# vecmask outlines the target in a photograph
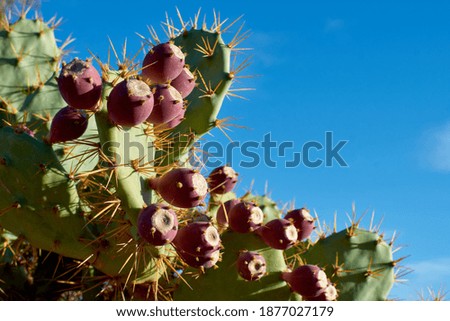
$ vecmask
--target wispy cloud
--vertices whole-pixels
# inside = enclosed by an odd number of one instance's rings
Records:
[[[450,289],[450,257],[441,257],[441,258],[412,262],[408,262],[407,267],[412,271],[405,277],[406,281],[404,284],[396,285],[390,295],[391,298],[397,298],[403,300],[416,300],[420,299],[420,295],[427,292],[428,288],[436,292],[443,290],[444,292]]]
[[[413,271],[412,276],[416,279],[421,280],[421,283],[425,283],[429,282],[431,283],[450,282],[450,258],[445,257],[443,258],[438,258],[430,260],[422,261],[415,262],[410,265]]]
[[[344,20],[340,19],[328,19],[325,24],[324,28],[324,32],[327,33],[335,32],[340,30],[344,28],[345,24],[344,25]]]
[[[256,63],[265,67],[273,67],[282,64],[286,59],[288,51],[284,49],[288,46],[291,40],[283,33],[279,31],[257,31],[252,33],[252,36],[248,39],[247,44],[249,46],[256,52],[259,53],[253,57]]]
[[[439,171],[450,172],[450,121],[443,125],[429,130],[425,133],[423,141],[424,143],[424,154],[426,163],[434,169]]]

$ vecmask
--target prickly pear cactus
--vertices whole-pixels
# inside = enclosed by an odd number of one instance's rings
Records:
[[[53,287],[63,281],[32,288],[37,298],[67,299],[262,300],[385,300],[394,280],[392,249],[374,233],[355,228],[314,241],[310,239],[313,220],[306,209],[299,209],[296,216],[284,213],[270,197],[248,193],[238,198],[233,190],[239,176],[229,165],[216,168],[206,177],[189,162],[195,150],[194,143],[222,123],[218,118],[225,97],[233,95],[231,87],[235,78],[247,63],[233,67],[235,49],[248,35],[240,28],[231,41],[227,43],[222,35],[238,21],[226,25],[217,14],[213,26],[199,25],[200,12],[187,23],[180,17],[181,27],[177,28],[168,20],[168,39],[163,43],[153,31],[149,39],[144,39],[146,50],[143,60],[124,58],[117,61],[117,66],[98,57],[63,62],[64,48],[55,45],[55,23],[26,18],[26,10],[16,19],[3,18],[0,33],[0,118],[0,224],[3,246],[0,256],[0,295],[15,299],[30,289],[30,281],[56,276],[61,260],[71,266],[62,270],[59,277],[67,277],[76,285],[75,289]],[[21,256],[13,253],[15,242],[30,257],[31,266],[18,263]],[[40,295],[53,289],[65,295]],[[310,230],[303,230],[302,224],[309,224]],[[20,293],[9,297],[5,293]]]

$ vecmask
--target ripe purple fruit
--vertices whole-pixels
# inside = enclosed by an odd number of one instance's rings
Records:
[[[223,229],[228,227],[229,223],[229,214],[231,210],[232,207],[241,202],[237,199],[232,199],[220,204],[216,216],[216,220],[219,226],[219,227]]]
[[[170,121],[166,123],[160,124],[157,129],[160,130],[166,130],[174,128],[182,122],[185,118],[185,113],[186,109],[184,108],[183,108],[180,113],[175,118]]]
[[[328,281],[327,277],[325,273],[322,269],[315,265],[303,265],[290,272],[282,272],[282,279],[287,282],[291,289],[295,292],[299,293],[303,297],[311,298],[319,296],[320,294],[324,292],[328,285]]]
[[[263,241],[269,246],[275,249],[284,250],[289,248],[293,246],[297,240],[297,231],[294,225],[290,221],[283,219],[273,219],[260,228],[258,231]]]
[[[138,218],[137,227],[138,225],[138,232],[141,237],[149,243],[156,246],[160,246],[171,242],[176,236],[178,229],[178,220],[174,211],[169,206],[162,204],[152,204],[142,210]]]
[[[192,255],[202,254],[203,255],[209,252],[215,251],[220,249],[221,241],[219,234],[216,228],[209,222],[199,221],[195,222],[192,222],[180,229],[176,236],[174,240],[174,244],[179,252],[185,252]]]
[[[108,114],[110,119],[114,124],[131,127],[142,123],[148,118],[153,109],[154,103],[153,93],[145,82],[133,78],[129,78],[117,84],[112,90],[108,98],[107,104]]]
[[[60,75],[57,80],[60,93],[69,106],[74,108],[94,110],[98,105],[102,92],[102,80],[97,70],[92,64],[90,60],[85,61],[75,58],[70,63],[63,65]]]
[[[165,43],[162,43],[155,46],[147,53],[144,59],[142,69],[142,76],[153,83],[166,83],[178,77],[182,71],[185,64],[185,57],[180,48],[169,42]]]
[[[232,167],[224,165],[216,168],[210,173],[207,180],[210,191],[213,194],[224,194],[232,191],[235,186],[237,182],[238,173],[235,172]]]
[[[304,300],[309,301],[334,301],[337,299],[338,295],[337,290],[333,284],[329,283],[322,293],[315,297],[303,297]]]
[[[229,225],[232,230],[239,233],[247,233],[252,232],[256,230],[261,227],[264,217],[262,210],[252,202],[245,201],[241,201],[232,207],[229,214]]]
[[[300,209],[296,209],[288,212],[284,218],[292,222],[297,229],[298,235],[298,240],[303,240],[309,237],[314,229],[315,228],[314,223],[314,218],[310,215],[310,211],[304,207]]]
[[[170,84],[175,88],[176,88],[181,95],[183,99],[187,97],[193,90],[196,86],[195,77],[190,71],[187,67],[184,67],[179,76],[171,81]]]
[[[156,190],[165,201],[174,206],[182,208],[191,208],[200,205],[206,197],[208,191],[206,179],[199,173],[194,170],[187,168],[175,168],[160,177],[151,179],[148,181],[150,188]]]
[[[216,228],[209,222],[194,222],[190,223],[178,231],[173,243],[177,252],[184,261],[191,266],[209,268],[215,264],[219,258],[219,253],[221,245],[221,241],[220,236]]]
[[[55,115],[52,121],[51,126],[49,133],[47,137],[47,141],[51,144],[73,140],[78,138],[82,136],[86,130],[88,125],[88,119],[84,111],[67,106],[58,111]]]
[[[215,251],[208,252],[204,255],[199,255],[201,254],[193,255],[184,252],[179,254],[182,260],[187,264],[192,267],[199,268],[204,268],[206,269],[211,268],[219,261],[220,257],[220,249]]]
[[[169,122],[182,113],[184,109],[183,100],[180,93],[173,87],[169,85],[157,85],[154,95],[154,103],[153,110],[149,116],[147,120],[151,123],[156,124],[163,124]]]
[[[245,251],[240,253],[236,263],[239,275],[246,280],[251,281],[259,280],[261,278],[266,274],[266,262],[264,257],[257,252],[251,251]]]

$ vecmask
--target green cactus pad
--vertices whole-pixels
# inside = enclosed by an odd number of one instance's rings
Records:
[[[188,99],[190,103],[186,112],[185,119],[176,130],[185,133],[195,133],[195,135],[200,136],[214,128],[218,113],[225,97],[232,82],[230,75],[230,62],[231,48],[224,43],[220,34],[212,31],[192,29],[183,33],[174,39],[174,44],[180,47],[186,54],[186,64],[190,66],[190,70],[193,70],[197,76],[197,81],[198,85],[190,95]]]
[[[48,122],[42,119],[54,114],[65,105],[59,93],[56,81],[56,75],[62,52],[57,46],[53,30],[40,19],[32,20],[22,18],[14,23],[4,27],[0,32],[0,73],[2,77],[2,83],[0,87],[1,107],[4,112],[1,117],[12,123],[22,122],[26,121],[32,129],[40,130],[44,135],[48,129]]]
[[[17,235],[24,236],[36,246],[50,250],[56,250],[60,247],[68,246],[64,250],[77,257],[86,257],[90,254],[87,248],[78,253],[73,253],[70,246],[75,243],[89,231],[84,226],[83,212],[74,181],[69,178],[57,159],[51,147],[39,141],[25,133],[18,132],[10,127],[2,127],[0,131],[0,139],[3,143],[0,152],[0,186],[1,190],[0,207],[3,212],[0,216],[0,225]]]
[[[394,268],[395,264],[392,254],[392,247],[385,242],[381,236],[374,232],[354,227],[331,235],[318,241],[305,252],[301,256],[304,261],[309,264],[315,264],[324,268],[331,281],[336,284],[339,294],[338,300],[343,301],[353,301],[362,300],[369,301],[386,300],[389,293],[394,283]]]

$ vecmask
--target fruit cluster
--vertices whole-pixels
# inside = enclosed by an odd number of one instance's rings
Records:
[[[221,239],[219,235],[229,229],[237,234],[254,233],[269,247],[278,250],[286,250],[308,238],[314,229],[314,219],[306,208],[291,210],[282,218],[273,218],[263,225],[264,215],[262,210],[255,202],[234,198],[220,204],[214,222],[192,221],[178,231],[178,219],[175,211],[163,203],[153,204],[144,209],[139,215],[138,226],[140,236],[154,246],[160,246],[171,242],[182,260],[191,267],[205,269],[213,268],[220,259]],[[232,192],[237,182],[238,173],[231,167],[226,165],[214,169],[206,179],[199,173],[194,170],[185,168],[173,169],[160,177],[149,180],[150,187],[158,192],[165,202],[179,208],[192,208],[202,204],[209,190],[211,194],[222,195]],[[316,265],[302,265],[293,271],[282,273],[281,278],[288,283],[292,291],[300,294],[304,299],[313,300],[335,300],[337,296],[337,291],[327,278],[325,272]],[[235,262],[238,274],[246,281],[256,281],[267,275],[265,257],[258,252],[242,249]]]
[[[130,127],[148,122],[162,129],[170,129],[178,125],[183,120],[186,108],[184,100],[192,91],[196,84],[194,76],[186,65],[183,52],[174,44],[168,42],[155,45],[147,54],[143,62],[140,76],[124,79],[116,85],[110,93],[107,100],[107,108],[110,121],[116,125]],[[54,117],[47,140],[51,144],[64,142],[80,138],[85,132],[88,125],[88,118],[85,111],[95,112],[100,106],[102,94],[102,78],[90,59],[82,60],[75,58],[69,63],[63,65],[58,80],[58,87],[61,95],[68,105],[60,110]]]

